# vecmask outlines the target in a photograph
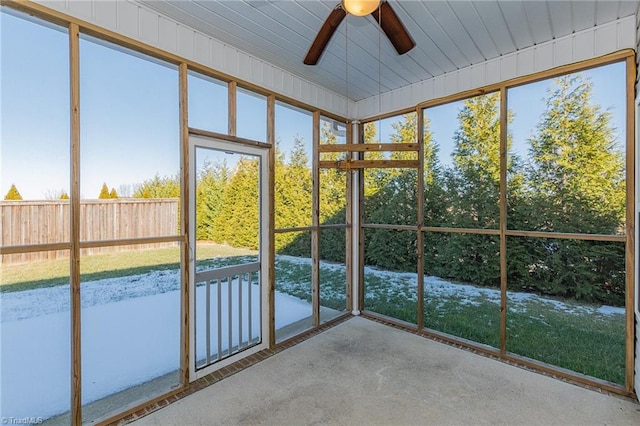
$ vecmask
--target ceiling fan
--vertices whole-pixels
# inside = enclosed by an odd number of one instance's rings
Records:
[[[416,44],[392,8],[386,0],[342,0],[331,12],[319,31],[310,48],[303,62],[307,65],[316,65],[319,59],[337,28],[348,13],[357,16],[363,16],[370,14],[380,25],[382,29],[400,56],[412,49]]]

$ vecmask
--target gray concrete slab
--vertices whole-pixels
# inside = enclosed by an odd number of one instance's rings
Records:
[[[162,409],[135,422],[136,426],[151,425],[396,425],[485,425],[640,425],[640,405],[626,399],[602,394],[436,342],[362,318],[353,318],[239,373]]]

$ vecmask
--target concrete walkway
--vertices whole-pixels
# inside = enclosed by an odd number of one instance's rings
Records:
[[[627,399],[604,395],[442,344],[362,318],[353,318],[319,335],[137,421],[137,425],[349,425],[501,425],[640,425],[640,405]]]

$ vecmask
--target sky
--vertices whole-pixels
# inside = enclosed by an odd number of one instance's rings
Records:
[[[106,43],[83,36],[80,47],[81,198],[97,198],[103,182],[123,195],[131,195],[135,186],[155,176],[174,176],[179,172],[178,72],[176,68],[133,52],[107,47]],[[3,12],[0,19],[1,50],[0,59],[0,155],[0,195],[4,196],[14,182],[24,199],[56,198],[63,192],[69,193],[70,183],[68,41],[66,33],[52,26],[33,25]],[[222,133],[227,133],[227,89],[224,83],[192,73],[189,77],[189,126]],[[509,128],[514,136],[514,151],[526,154],[526,141],[532,134],[543,110],[549,80],[508,90],[509,106],[515,118]],[[594,83],[593,100],[612,112],[614,128],[624,129],[624,62],[583,72]],[[284,153],[289,151],[296,136],[302,138],[310,158],[312,135],[312,115],[279,102],[276,106],[276,137]],[[266,141],[266,97],[238,90],[238,136],[259,141]],[[427,113],[433,135],[440,147],[439,154],[441,163],[448,164],[453,147],[451,139],[457,127],[457,115],[462,106],[462,101],[428,109]],[[381,130],[383,141],[392,130],[389,120],[385,120]]]

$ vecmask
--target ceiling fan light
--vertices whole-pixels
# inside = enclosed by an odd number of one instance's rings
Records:
[[[364,16],[370,14],[376,10],[379,6],[381,0],[342,0],[342,4],[344,9],[349,13],[356,16]]]

